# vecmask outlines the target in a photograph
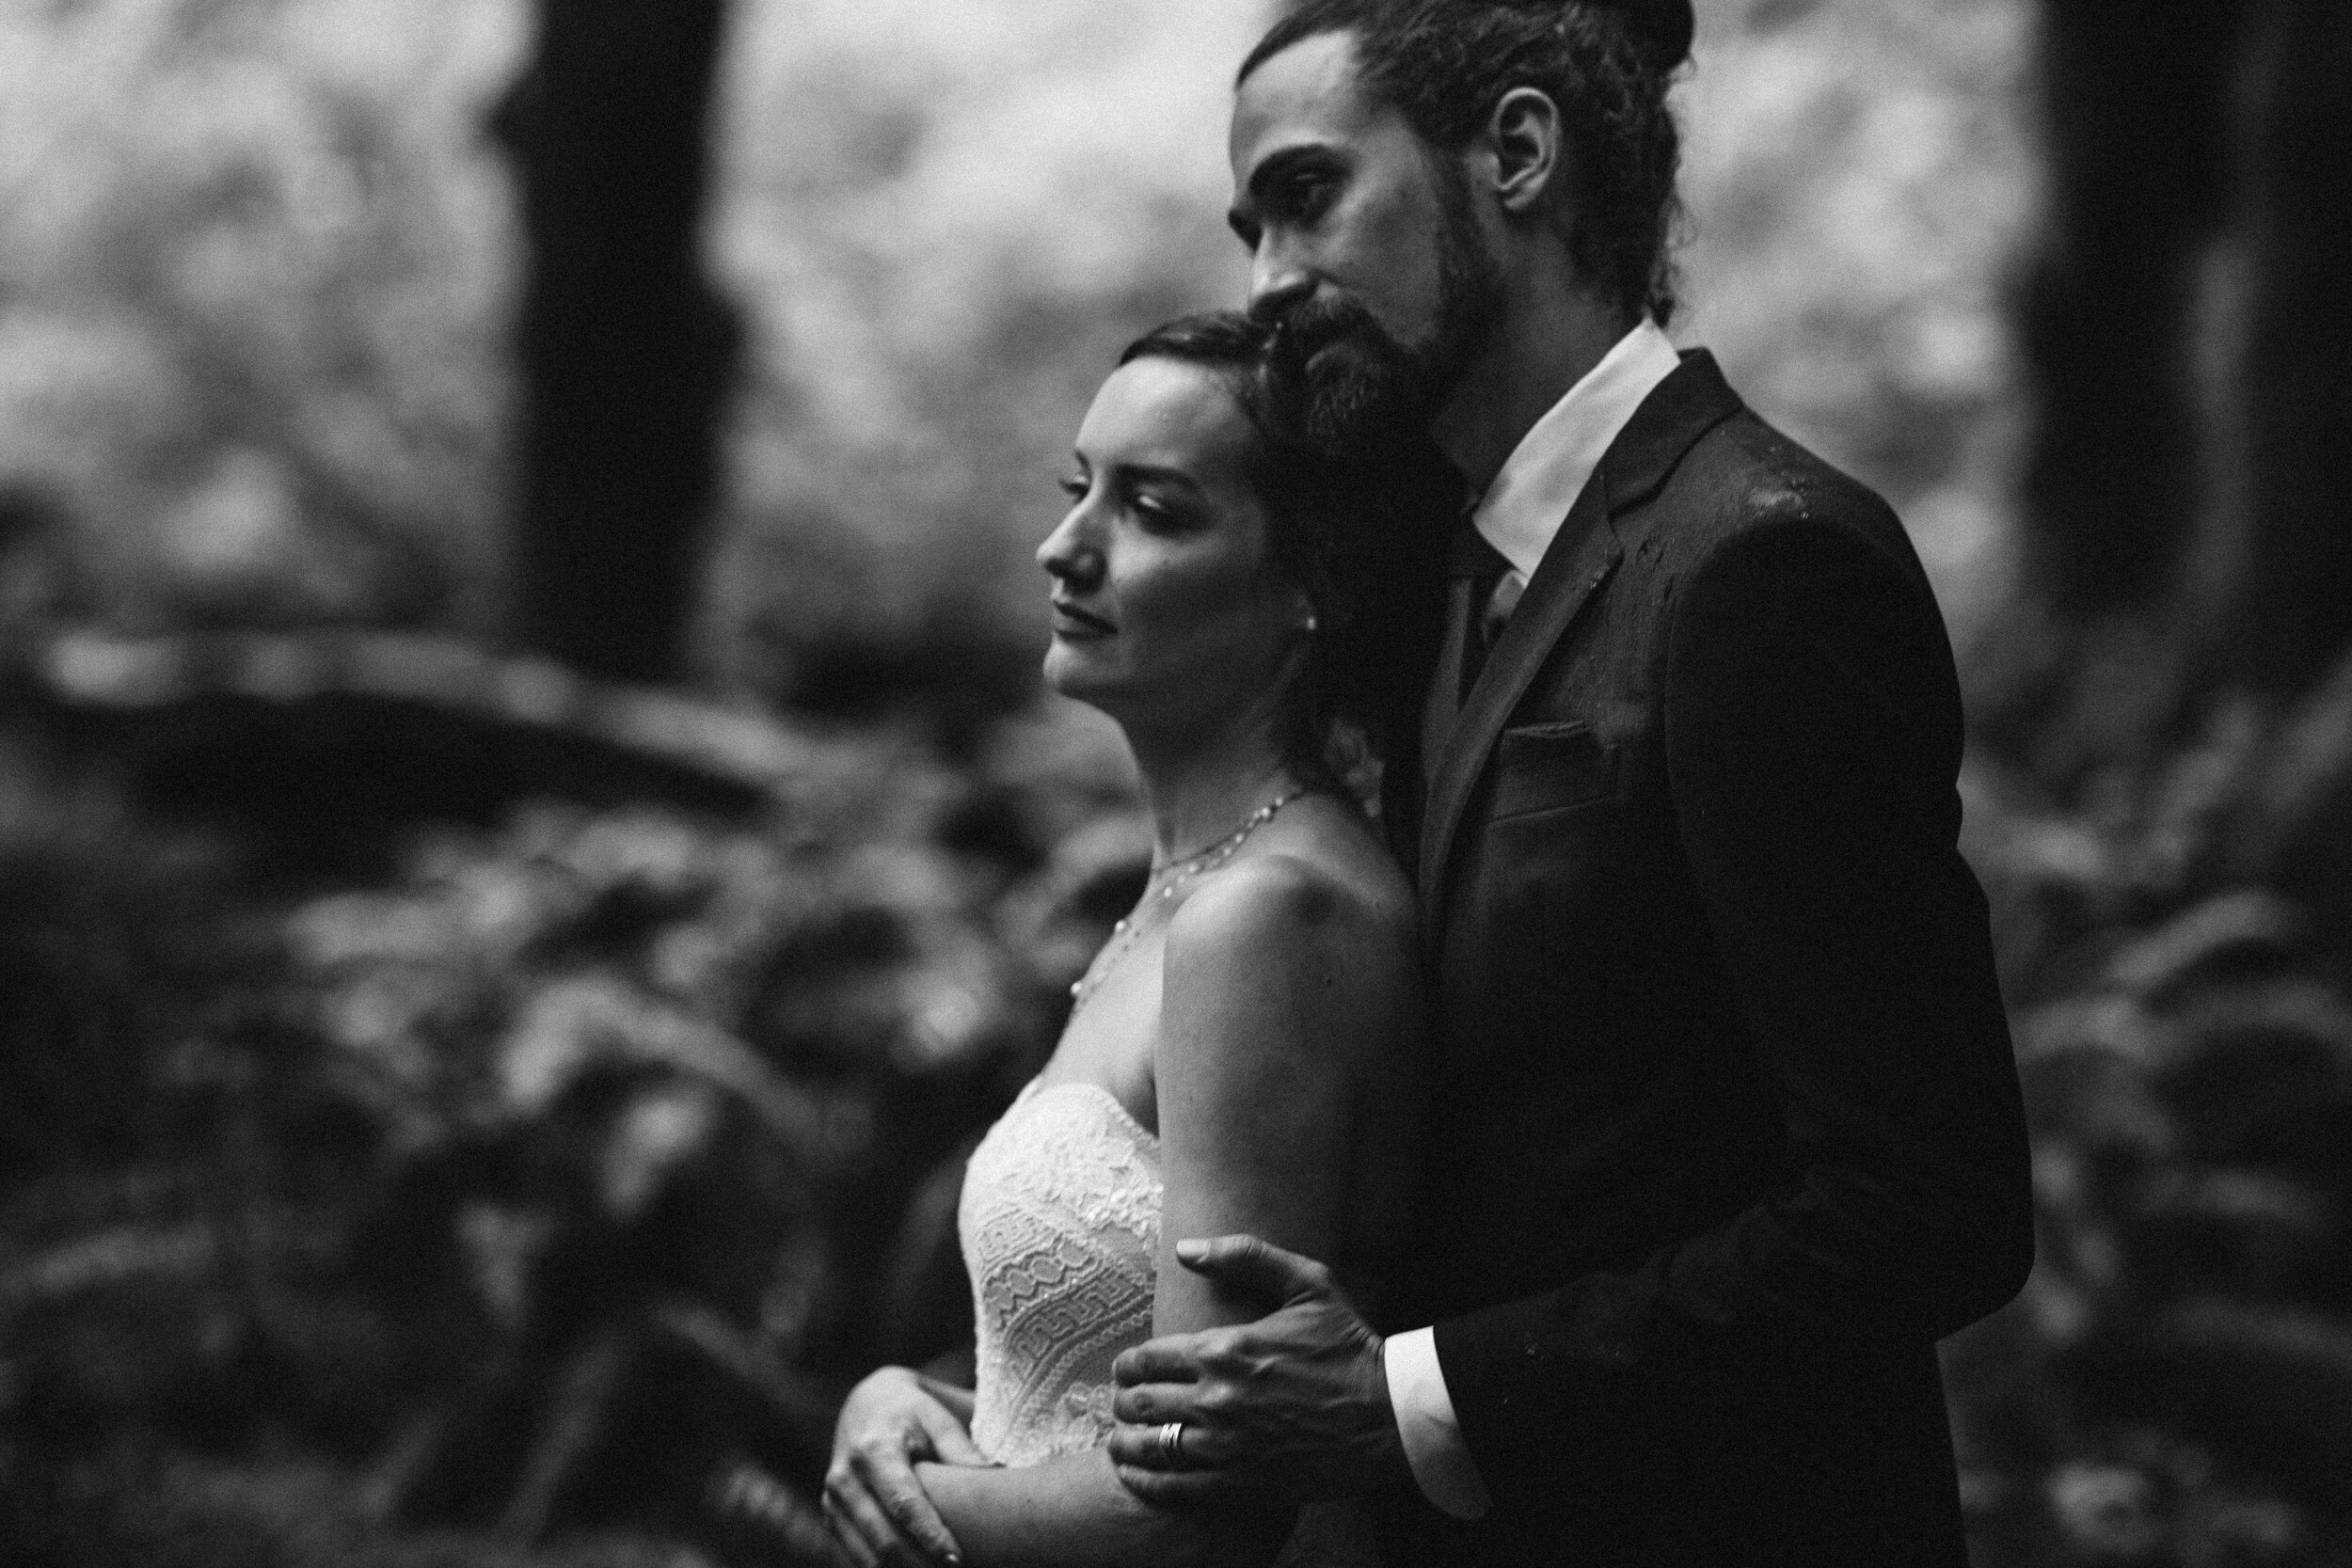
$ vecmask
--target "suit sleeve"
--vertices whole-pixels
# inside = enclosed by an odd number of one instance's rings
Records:
[[[1789,1379],[1789,1369],[1870,1355],[1874,1341],[1906,1354],[1997,1307],[2020,1289],[2032,1251],[2026,1154],[2013,1057],[1994,974],[1982,890],[1956,849],[1961,715],[1949,647],[1930,590],[1887,515],[1833,525],[1792,510],[1724,544],[1684,581],[1670,624],[1664,708],[1668,783],[1690,879],[1785,1136],[1784,1177],[1747,1209],[1619,1274],[1597,1275],[1436,1325],[1438,1352],[1470,1449],[1502,1504],[1527,1469],[1515,1456],[1540,1451],[1550,1484],[1604,1489],[1631,1444],[1703,1444],[1711,1402]]]

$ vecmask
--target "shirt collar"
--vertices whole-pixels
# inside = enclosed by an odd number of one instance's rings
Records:
[[[1532,426],[1505,461],[1471,514],[1473,527],[1525,578],[1531,578],[1561,525],[1613,441],[1652,390],[1678,367],[1679,359],[1668,338],[1646,316]]]

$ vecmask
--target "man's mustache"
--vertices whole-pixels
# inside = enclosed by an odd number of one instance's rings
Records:
[[[1274,327],[1273,360],[1277,378],[1295,388],[1298,433],[1309,444],[1333,453],[1357,451],[1410,438],[1407,434],[1424,425],[1430,414],[1431,385],[1422,366],[1359,301],[1344,293],[1322,293],[1253,313]],[[1324,350],[1345,343],[1349,352],[1322,358]]]
[[[1384,358],[1400,356],[1399,346],[1362,303],[1344,295],[1316,297],[1296,301],[1269,313],[1278,336],[1278,348],[1303,362],[1332,343],[1344,340],[1357,340],[1375,349]]]

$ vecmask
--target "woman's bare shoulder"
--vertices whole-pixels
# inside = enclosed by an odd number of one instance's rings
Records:
[[[1181,940],[1216,948],[1270,941],[1280,942],[1331,936],[1368,938],[1409,932],[1414,916],[1410,890],[1391,863],[1367,864],[1362,857],[1322,853],[1310,847],[1275,849],[1232,863],[1202,882],[1177,911],[1169,928],[1171,944]]]
[[[1236,862],[1207,880],[1181,906],[1168,927],[1167,965],[1171,985],[1206,981],[1222,993],[1261,1005],[1312,996],[1352,1022],[1362,1023],[1360,1009],[1385,1010],[1409,1004],[1418,976],[1413,903],[1409,888],[1390,863],[1369,866],[1355,858],[1321,853],[1308,847],[1277,849]]]

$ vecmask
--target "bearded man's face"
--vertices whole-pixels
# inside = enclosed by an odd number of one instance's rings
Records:
[[[1230,145],[1236,194],[1230,220],[1252,252],[1251,309],[1279,323],[1308,376],[1310,436],[1330,443],[1362,438],[1403,424],[1426,426],[1486,340],[1500,310],[1501,274],[1475,219],[1466,176],[1454,162],[1428,147],[1397,110],[1373,101],[1359,86],[1350,34],[1312,35],[1267,59],[1243,83],[1236,99]]]

